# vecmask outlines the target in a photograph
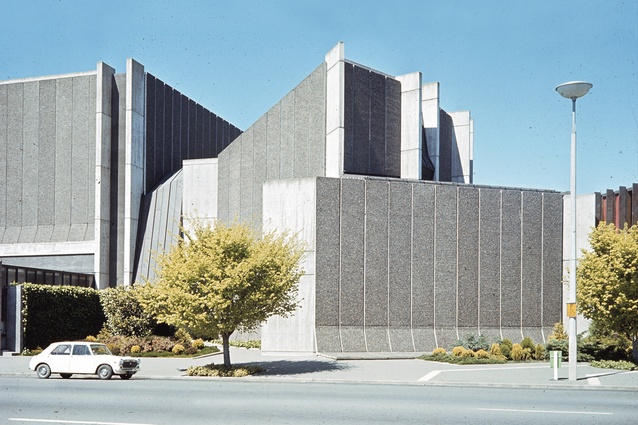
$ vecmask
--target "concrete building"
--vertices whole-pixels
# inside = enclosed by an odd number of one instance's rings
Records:
[[[18,210],[0,212],[0,259],[4,265],[44,268],[94,276],[97,288],[154,279],[153,252],[170,246],[182,216],[187,227],[190,219],[247,221],[259,229],[287,229],[299,233],[308,245],[300,288],[300,308],[291,319],[273,318],[261,327],[262,351],[273,353],[424,351],[450,344],[469,333],[520,340],[525,335],[542,342],[562,313],[562,195],[556,192],[473,185],[473,123],[469,111],[447,112],[441,108],[438,83],[423,83],[420,72],[394,77],[347,60],[340,42],[325,57],[318,67],[243,133],[150,75],[136,61],[128,60],[126,74],[118,74],[102,63],[95,72],[0,83],[0,149],[5,149],[6,184],[0,186],[0,205],[27,204]],[[33,171],[23,170],[19,163],[40,163]]]

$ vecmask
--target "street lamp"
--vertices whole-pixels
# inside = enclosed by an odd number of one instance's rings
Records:
[[[555,89],[562,96],[572,100],[572,122],[571,145],[571,181],[570,192],[571,214],[571,252],[569,264],[570,272],[569,301],[567,305],[567,313],[569,320],[569,380],[575,381],[577,378],[576,374],[577,352],[576,304],[576,260],[577,256],[576,237],[576,100],[581,97],[587,94],[593,85],[590,83],[582,81],[574,81],[558,85]]]

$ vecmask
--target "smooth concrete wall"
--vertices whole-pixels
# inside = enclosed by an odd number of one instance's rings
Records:
[[[94,239],[94,195],[96,75],[91,73],[4,82],[0,84],[0,174],[7,177],[0,182],[0,244],[87,241]]]
[[[323,63],[254,124],[219,154],[218,216],[220,220],[228,222],[236,219],[253,224],[259,230],[262,224],[262,184],[268,180],[321,176],[325,175],[326,130],[326,65]]]
[[[234,140],[241,133],[239,129],[185,96],[149,73],[146,73],[146,175],[145,188],[148,192],[164,177],[173,173],[180,169],[182,165],[182,160],[189,159],[214,158]]]
[[[217,217],[218,168],[218,158],[207,158],[209,159],[189,160],[183,161],[183,188],[182,211],[184,226],[187,230],[192,228],[191,220],[195,219],[200,223],[213,225]]]
[[[315,332],[315,240],[316,194],[314,178],[301,179],[273,180],[266,182],[263,189],[263,231],[290,232],[306,245],[305,253],[301,266],[304,272],[298,286],[298,297],[299,307],[289,319],[276,316],[269,318],[261,328],[262,353],[267,355],[280,353],[295,354],[316,353]]]
[[[452,147],[451,181],[459,183],[472,183],[471,166],[471,162],[473,155],[473,123],[469,111],[459,111],[448,113],[452,121],[454,137],[453,139],[455,142]]]
[[[318,352],[397,351],[429,351],[438,346],[449,348],[456,340],[469,334],[483,334],[491,338],[507,337],[519,342],[526,335],[541,343],[561,316],[561,274],[562,196],[552,192],[366,178],[318,179],[317,183],[316,298],[316,326]]]
[[[596,224],[595,194],[587,194],[585,195],[577,195],[576,200],[577,217],[576,224],[576,234],[577,260],[581,257],[583,250],[589,251],[591,248],[589,241],[589,236]],[[564,197],[563,208],[563,242],[562,248],[563,268],[563,278],[565,283],[563,287],[563,300],[562,319],[563,323],[568,323],[568,320],[565,303],[570,301],[569,280],[570,273],[571,241],[571,196],[567,193]],[[590,321],[578,314],[576,326],[579,334],[589,328]]]
[[[344,66],[345,84],[344,109],[344,173],[390,177],[401,177],[401,82],[376,71],[346,61]],[[420,121],[418,112],[413,116]],[[419,127],[414,130],[419,134]]]

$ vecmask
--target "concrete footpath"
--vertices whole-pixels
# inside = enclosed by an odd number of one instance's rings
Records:
[[[499,365],[479,365],[463,366],[418,360],[408,353],[402,354],[392,353],[371,355],[364,353],[332,354],[299,357],[277,356],[266,356],[256,349],[231,348],[231,360],[234,365],[244,364],[259,365],[265,369],[262,373],[247,378],[208,378],[186,377],[185,372],[188,367],[224,363],[221,354],[197,358],[180,358],[176,359],[142,358],[141,369],[133,379],[238,379],[256,381],[291,381],[308,382],[397,384],[453,386],[489,386],[512,387],[601,389],[638,391],[638,371],[623,371],[595,368],[586,363],[577,364],[577,381],[568,381],[568,365],[564,362],[558,372],[558,380],[554,380],[554,372],[548,363],[523,363]],[[30,357],[14,356],[1,356],[0,361],[0,376],[24,376],[36,379],[35,372],[28,369]]]

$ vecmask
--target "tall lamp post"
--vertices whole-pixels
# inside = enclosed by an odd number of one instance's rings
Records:
[[[569,264],[570,269],[569,292],[569,300],[567,304],[567,315],[569,319],[569,380],[574,381],[577,379],[576,369],[577,359],[576,295],[576,261],[577,257],[576,234],[576,100],[581,97],[587,94],[593,85],[590,83],[582,81],[573,81],[556,86],[556,91],[562,96],[572,100],[572,122],[571,145],[571,182],[570,189],[571,223],[571,252]]]

